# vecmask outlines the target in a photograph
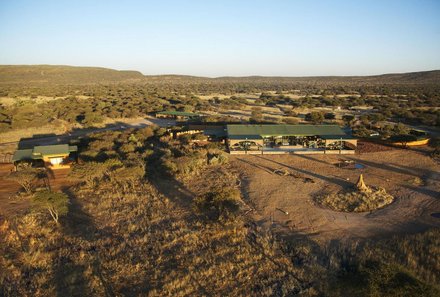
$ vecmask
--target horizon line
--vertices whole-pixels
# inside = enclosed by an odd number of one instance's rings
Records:
[[[118,71],[129,71],[138,72],[144,76],[181,76],[201,78],[217,79],[222,78],[240,78],[257,77],[280,78],[310,78],[333,77],[370,77],[388,75],[408,74],[413,73],[427,72],[431,72],[440,71],[440,69],[420,70],[415,71],[397,72],[391,72],[371,74],[367,74],[359,75],[360,74],[352,75],[348,74],[338,75],[327,74],[321,75],[265,75],[261,74],[243,75],[231,75],[211,76],[207,76],[191,74],[172,73],[152,74],[144,74],[141,70],[115,68],[100,66],[71,65],[65,64],[0,64],[0,67],[5,66],[46,66],[65,67],[88,68],[97,68]]]

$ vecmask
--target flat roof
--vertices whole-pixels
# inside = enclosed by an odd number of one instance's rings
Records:
[[[203,134],[205,135],[218,137],[218,138],[222,137],[226,137],[227,135],[225,129],[219,128],[221,129],[207,129],[203,130]]]
[[[183,116],[194,117],[201,116],[198,114],[189,112],[173,111],[160,111],[162,112],[157,112],[157,114],[171,115],[178,116]]]
[[[12,160],[13,162],[21,160],[29,160],[36,159],[32,157],[33,149],[21,149],[23,150],[19,150],[15,151],[14,156],[13,154]]]
[[[75,146],[70,146],[67,144],[60,144],[58,145],[37,146],[33,148],[33,154],[48,155],[59,155],[68,154],[71,152],[77,151],[77,147]]]
[[[315,135],[324,136],[339,137],[337,138],[343,137],[348,135],[337,125],[278,125],[274,124],[268,125],[253,125],[227,125],[227,131],[228,137],[244,137],[252,135],[258,135],[263,137],[268,136],[311,136]]]

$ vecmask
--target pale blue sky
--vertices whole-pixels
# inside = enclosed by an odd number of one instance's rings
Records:
[[[260,0],[210,1],[172,0],[140,1],[123,0],[117,1],[94,0],[48,1],[0,0],[0,64],[54,64],[88,66],[99,66],[120,69],[138,70],[145,74],[183,74],[209,76],[275,75],[290,76],[315,75],[360,75],[440,69],[440,0],[396,1],[392,0],[366,1]]]

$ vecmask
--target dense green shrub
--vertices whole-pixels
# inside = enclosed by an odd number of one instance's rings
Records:
[[[220,189],[214,190],[204,194],[204,195],[197,197],[194,201],[194,207],[196,212],[210,219],[217,220],[223,220],[233,218],[237,213],[239,209],[240,194],[238,190],[231,188],[222,188]]]

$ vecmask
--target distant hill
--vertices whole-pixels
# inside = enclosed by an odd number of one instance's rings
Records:
[[[366,77],[366,79],[371,78],[369,79],[377,80],[394,83],[417,83],[440,84],[440,70],[434,70],[432,71],[426,71],[395,74],[386,74],[374,76]]]
[[[316,76],[294,77],[270,77],[260,76],[238,77],[223,77],[215,78],[215,80],[219,80],[233,82],[274,82],[274,81],[295,83],[306,83],[317,84],[321,83],[328,84],[336,83],[340,84],[344,83],[351,84],[440,84],[440,70],[434,70],[432,71],[426,71],[406,73],[387,74],[368,76]]]
[[[0,83],[41,83],[64,84],[88,84],[112,82],[118,82],[142,80],[144,77],[139,71],[120,71],[111,69],[95,67],[57,66],[59,65],[0,65]]]
[[[383,84],[431,84],[440,85],[440,70],[405,73],[388,74],[369,76],[320,76],[298,77],[275,77],[259,76],[237,77],[221,77],[213,78],[179,75],[153,75],[145,76],[141,73],[137,71],[120,71],[106,68],[92,67],[61,66],[49,65],[0,65],[0,83],[19,83],[36,84],[40,83],[61,84],[91,84],[102,83],[125,82],[164,83],[170,84],[177,83],[250,83],[256,84],[261,83],[285,83],[318,84],[378,85]]]

